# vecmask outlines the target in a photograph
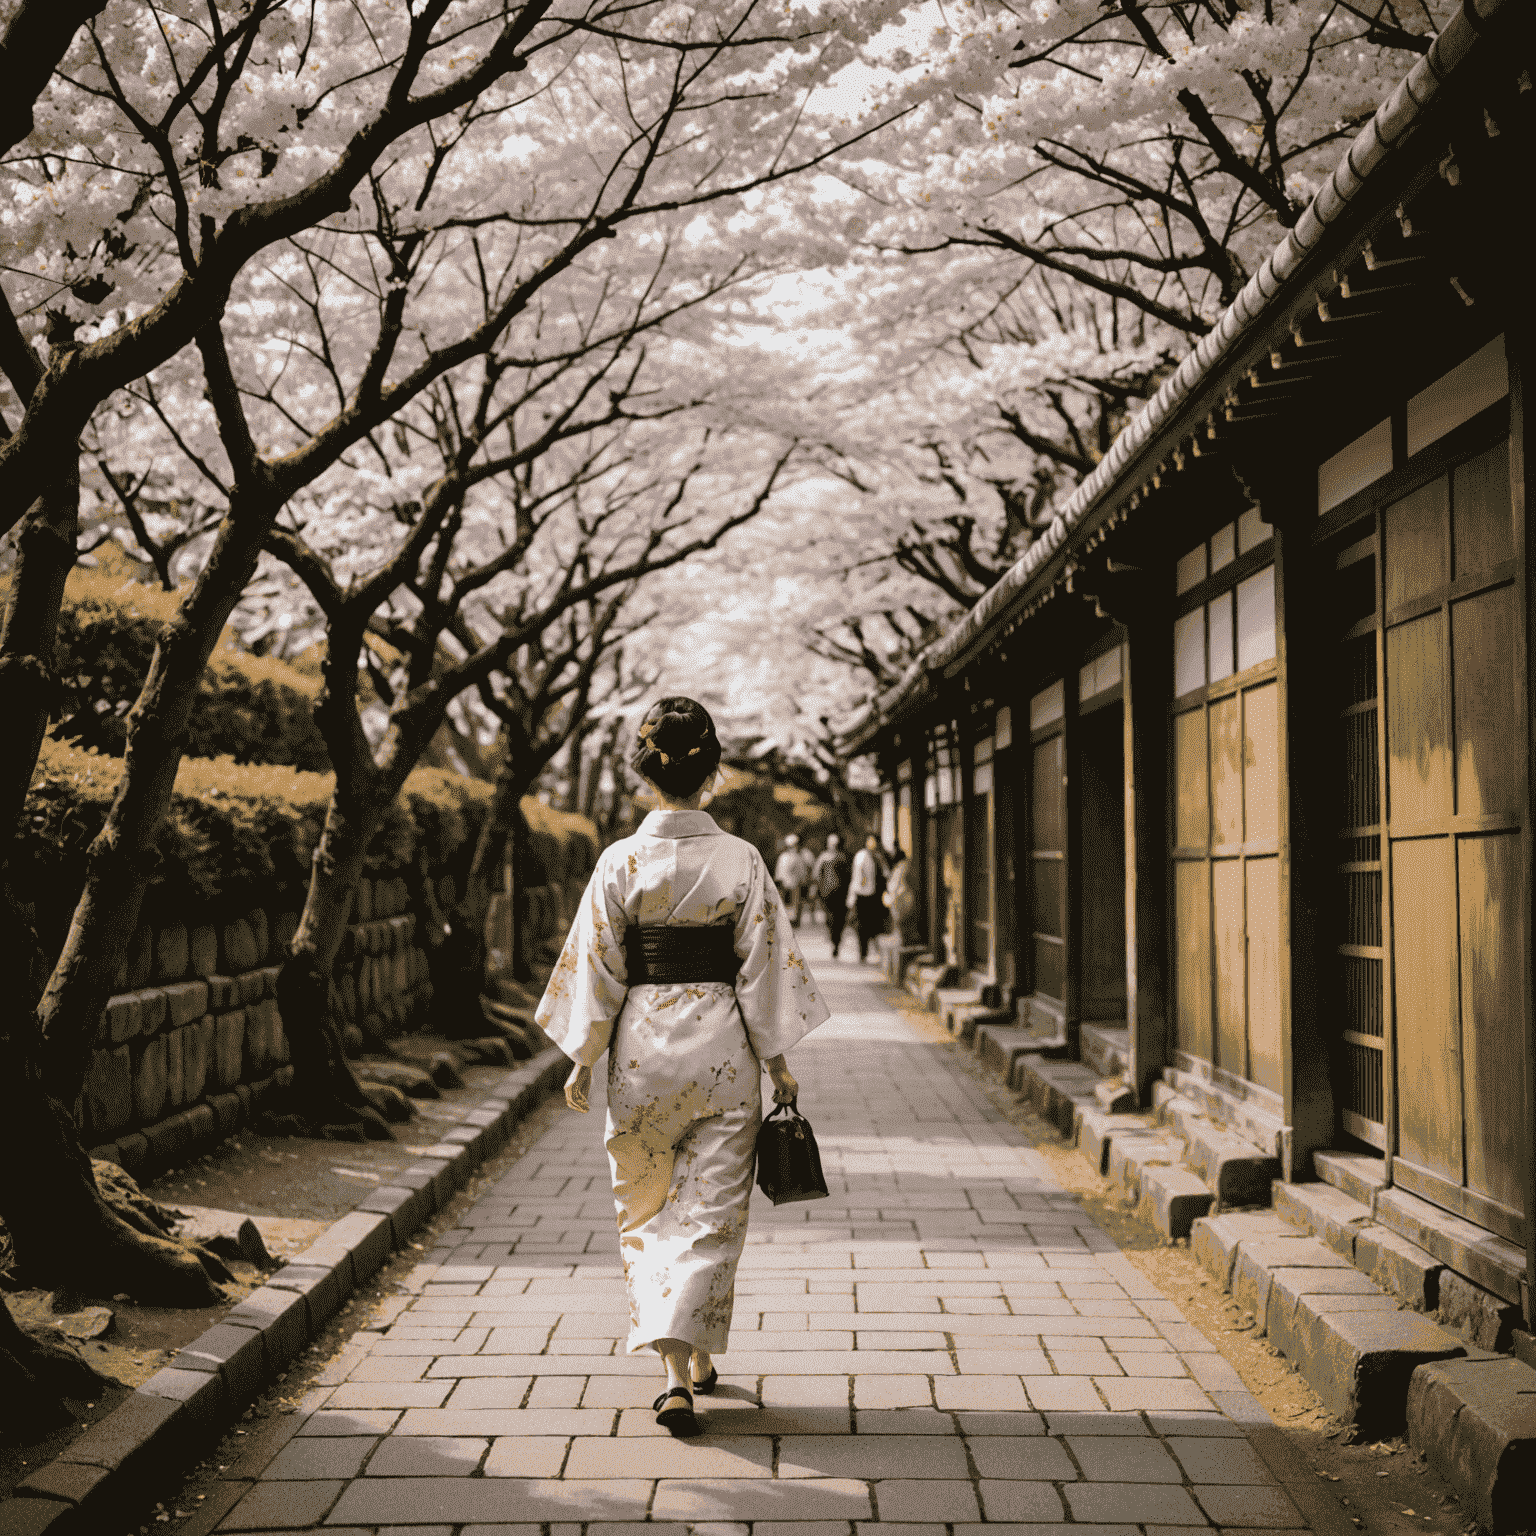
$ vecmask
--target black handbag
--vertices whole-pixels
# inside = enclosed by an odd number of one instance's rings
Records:
[[[798,1114],[796,1099],[786,1105],[777,1105],[763,1121],[756,1142],[756,1183],[775,1205],[827,1197],[829,1193],[823,1173],[817,1144],[810,1123]],[[787,1110],[787,1118],[780,1120],[774,1117]]]

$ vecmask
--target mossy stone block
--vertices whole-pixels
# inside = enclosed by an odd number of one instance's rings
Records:
[[[111,1049],[94,1051],[85,1084],[85,1094],[94,1133],[103,1139],[111,1137],[129,1126],[133,1118],[133,1075],[129,1047],[125,1044]]]
[[[187,1102],[184,1073],[183,1029],[176,1029],[166,1033],[163,1038],[166,1064],[166,1106],[171,1109],[181,1109]]]
[[[192,928],[189,933],[190,970],[193,976],[203,978],[209,977],[219,971],[217,931],[210,925],[199,925]]]
[[[139,1125],[149,1126],[159,1120],[166,1106],[168,1086],[167,1082],[166,1037],[161,1034],[145,1042],[133,1075],[133,1115]]]
[[[182,1066],[184,1081],[184,1103],[195,1104],[204,1098],[208,1081],[208,1073],[214,1050],[214,1022],[212,1016],[205,1016],[181,1030],[182,1048]]]
[[[257,908],[248,913],[245,920],[251,931],[257,952],[257,966],[264,965],[270,957],[271,936],[269,919],[265,909]]]
[[[236,975],[256,969],[260,961],[254,937],[248,924],[241,919],[224,926],[220,934],[220,945],[222,956],[222,967],[227,973]]]
[[[166,1001],[166,1023],[169,1028],[179,1028],[208,1013],[209,991],[207,983],[199,980],[182,982],[167,986],[164,990]]]
[[[214,1084],[221,1092],[235,1090],[244,1076],[246,1016],[244,1010],[233,1010],[214,1017],[214,1051],[212,1075]]]
[[[155,978],[163,982],[178,981],[186,975],[190,959],[190,947],[187,929],[178,924],[165,927],[156,932],[154,943],[154,964]]]

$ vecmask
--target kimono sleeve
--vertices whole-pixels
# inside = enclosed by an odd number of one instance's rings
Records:
[[[746,899],[737,917],[735,950],[742,963],[735,989],[752,1047],[760,1062],[782,1054],[830,1015],[797,945],[792,927],[764,861],[754,850]]]
[[[617,868],[611,859],[601,857],[582,898],[574,922],[535,1015],[537,1024],[565,1055],[581,1065],[592,1067],[608,1047],[615,1022],[628,994],[623,939],[627,922],[617,881]]]

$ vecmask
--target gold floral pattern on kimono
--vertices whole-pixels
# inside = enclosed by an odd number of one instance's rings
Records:
[[[828,1016],[762,858],[751,844],[722,832],[703,811],[661,811],[648,814],[635,836],[615,843],[602,853],[536,1016],[548,1036],[571,1060],[591,1066],[609,1051],[606,1136],[631,1316],[630,1351],[673,1337],[714,1354],[724,1350],[728,1338],[736,1269],[746,1237],[755,1138],[761,1121],[760,1062],[783,1053]],[[628,986],[623,936],[631,925],[731,925],[741,969],[734,987],[719,983]]]

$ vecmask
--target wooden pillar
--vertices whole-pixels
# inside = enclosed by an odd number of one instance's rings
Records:
[[[1525,636],[1524,699],[1527,721],[1527,814],[1523,930],[1524,946],[1525,1133],[1520,1141],[1524,1151],[1523,1188],[1526,1241],[1525,1323],[1536,1331],[1536,925],[1536,852],[1531,845],[1536,809],[1529,801],[1536,792],[1536,689],[1532,685],[1532,658],[1536,658],[1536,620],[1532,600],[1532,574],[1536,569],[1536,535],[1529,498],[1533,424],[1530,393],[1536,376],[1536,326],[1532,322],[1528,285],[1518,285],[1513,318],[1505,336],[1510,375],[1511,484],[1517,565],[1516,590],[1523,595]]]
[[[1143,1107],[1150,1106],[1152,1085],[1169,1061],[1173,1042],[1171,1007],[1169,923],[1170,895],[1168,818],[1169,708],[1173,694],[1171,603],[1154,600],[1149,591],[1117,614],[1127,631],[1123,686],[1125,789],[1127,1022],[1129,1034],[1128,1080]]]
[[[1311,468],[1271,465],[1252,482],[1260,492],[1262,517],[1274,528],[1277,677],[1279,696],[1277,755],[1282,779],[1279,789],[1279,913],[1282,1094],[1285,1129],[1280,1150],[1283,1177],[1289,1182],[1313,1178],[1312,1153],[1330,1147],[1337,1127],[1333,1080],[1335,1050],[1326,1021],[1322,992],[1330,972],[1323,915],[1330,894],[1336,797],[1329,775],[1324,701],[1330,697],[1329,668],[1336,660],[1323,640],[1328,628],[1317,621],[1329,588],[1310,537],[1316,521],[1316,485]]]

